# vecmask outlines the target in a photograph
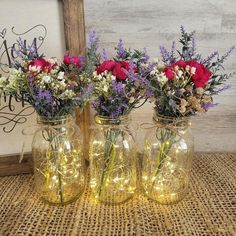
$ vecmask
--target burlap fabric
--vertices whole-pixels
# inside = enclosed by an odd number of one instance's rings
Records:
[[[186,198],[178,204],[166,206],[157,204],[149,200],[142,196],[138,195],[132,200],[122,205],[116,206],[109,206],[96,203],[91,200],[89,191],[86,191],[78,201],[69,205],[58,207],[45,204],[39,200],[33,190],[33,181],[31,175],[25,175],[0,178],[0,235],[7,235],[11,236],[16,235],[50,235],[54,236],[59,235],[81,235],[85,236],[90,235],[108,235],[143,235],[147,236],[152,235],[160,236],[173,235],[201,236],[212,235],[236,235],[236,154],[199,154],[195,155],[190,192]]]

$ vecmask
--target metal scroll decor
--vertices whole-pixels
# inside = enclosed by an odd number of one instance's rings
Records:
[[[28,29],[21,33],[17,32],[14,26],[9,30],[6,28],[0,29],[0,74],[5,74],[9,73],[9,68],[12,67],[12,62],[18,58],[17,50],[19,46],[19,43],[24,43],[25,46],[33,47],[38,50],[42,45],[47,35],[47,30],[45,26],[41,24],[38,24]],[[20,101],[14,98],[14,104],[11,96],[1,96],[1,90],[0,92],[0,129],[2,129],[4,133],[9,133],[13,131],[17,125],[21,125],[27,122],[27,118],[34,113],[34,108],[30,105]],[[28,44],[27,40],[22,38],[29,38],[32,45]],[[10,39],[15,38],[15,43],[9,43]],[[15,106],[16,103],[21,103],[21,106]],[[30,37],[33,33],[34,37]],[[35,35],[39,35],[36,38]]]

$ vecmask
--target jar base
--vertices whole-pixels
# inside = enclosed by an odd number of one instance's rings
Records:
[[[95,201],[102,203],[101,204],[113,206],[111,205],[115,206],[113,205],[120,205],[125,203],[131,200],[134,196],[130,196],[130,197],[124,200],[117,202],[113,201],[113,202],[104,200],[100,200],[100,199],[95,198],[94,197]]]
[[[48,200],[45,198],[41,196],[42,197],[39,197],[41,201],[50,205],[55,206],[62,206],[67,205],[78,200],[81,196],[83,194],[83,190],[82,192],[75,196],[69,200],[64,202],[53,202],[49,200]]]
[[[181,192],[172,193],[168,194],[161,194],[158,196],[154,197],[148,196],[150,195],[145,194],[148,199],[156,202],[159,204],[166,205],[176,204],[177,203],[184,199],[188,194],[188,189],[185,190]]]

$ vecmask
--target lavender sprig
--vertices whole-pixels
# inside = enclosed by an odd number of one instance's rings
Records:
[[[96,32],[94,29],[89,32],[89,36],[88,49],[94,49],[92,50],[96,49],[97,50],[99,46],[99,39],[96,34]]]
[[[207,111],[211,108],[213,108],[217,106],[219,104],[217,103],[206,103],[208,104],[203,104],[202,107],[205,111]]]
[[[171,59],[170,63],[175,63],[176,59],[175,58],[176,44],[174,40],[172,43],[171,52],[171,58],[169,59]]]
[[[170,54],[164,46],[160,46],[160,52],[164,63],[168,63],[170,58]]]
[[[102,51],[101,57],[102,61],[105,61],[109,59],[108,53],[107,49],[103,48]]]
[[[116,48],[115,48],[117,52],[117,57],[121,59],[125,59],[126,55],[126,51],[124,45],[124,43],[122,39],[120,39],[118,43]]]
[[[133,61],[131,59],[129,62],[129,71],[126,72],[127,76],[128,76],[130,81],[134,81],[136,77],[135,74],[135,66]]]
[[[147,63],[150,58],[148,54],[147,55],[147,50],[145,47],[143,50],[143,54],[141,59],[141,63]]]
[[[95,30],[91,30],[89,34],[89,40],[87,50],[87,63],[85,69],[85,73],[89,76],[91,76],[94,70],[94,66],[95,68],[100,62],[101,56],[98,52],[99,44],[99,39],[96,34],[96,32]]]
[[[214,94],[218,94],[223,92],[231,88],[231,85],[226,85],[214,91]]]
[[[211,62],[213,58],[219,55],[218,51],[216,51],[214,52],[207,57],[206,59],[202,59],[200,62],[200,63],[205,64],[207,64]]]
[[[220,64],[224,63],[224,62],[232,53],[235,49],[235,46],[233,46],[219,59],[218,60],[216,63],[216,65],[220,65]]]

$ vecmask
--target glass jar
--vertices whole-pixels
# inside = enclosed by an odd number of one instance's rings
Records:
[[[194,146],[193,137],[190,131],[190,117],[174,119],[170,117],[165,117],[155,114],[154,117],[154,124],[150,130],[148,127],[144,141],[144,153],[143,158],[141,180],[142,178],[142,187],[147,197],[160,203],[167,204],[178,202],[187,194],[190,178],[190,173],[192,165],[193,151],[193,144]]]
[[[56,119],[44,117],[38,117],[37,123],[38,121],[39,128],[34,135],[32,145],[32,152],[34,164],[34,170],[35,188],[40,197],[46,202],[56,204],[64,204],[72,201],[78,198],[78,197],[83,191],[85,184],[85,174],[83,152],[82,148],[83,146],[83,139],[78,127],[70,114]]]
[[[90,161],[90,186],[95,199],[107,204],[118,204],[124,202],[134,196],[136,185],[136,149],[134,139],[128,125],[129,120],[127,116],[120,117],[117,119],[112,119],[102,116],[95,116],[96,126],[92,133],[92,136],[90,142],[90,151],[89,155]]]

